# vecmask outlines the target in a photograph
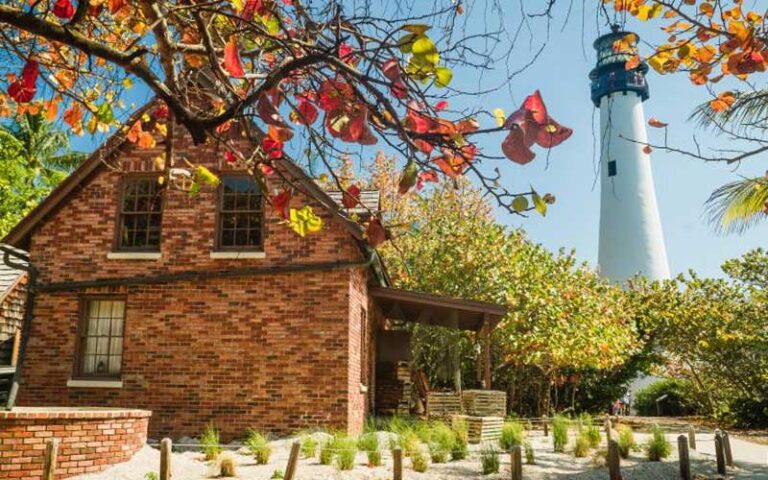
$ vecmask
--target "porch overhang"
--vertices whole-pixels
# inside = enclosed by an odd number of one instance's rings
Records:
[[[492,303],[460,299],[451,297],[380,286],[369,286],[369,293],[381,310],[384,316],[389,319],[458,329],[479,332],[485,328],[488,332],[493,329],[508,312],[507,307]]]

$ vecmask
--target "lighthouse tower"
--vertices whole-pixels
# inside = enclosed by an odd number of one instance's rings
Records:
[[[626,62],[635,56],[637,36],[614,26],[611,33],[599,37],[594,43],[597,54],[597,65],[591,72],[591,97],[596,107],[600,107],[600,157],[601,195],[599,249],[598,261],[601,275],[615,282],[622,282],[638,273],[652,280],[670,278],[663,235],[657,205],[649,153],[645,153],[643,143],[647,141],[643,103],[650,96],[645,76],[649,66],[641,62],[634,68],[626,69]]]

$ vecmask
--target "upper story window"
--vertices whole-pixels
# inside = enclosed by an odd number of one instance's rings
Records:
[[[219,198],[218,211],[216,248],[222,250],[243,250],[260,251],[263,247],[263,196],[258,184],[250,176],[244,175],[237,176],[226,176],[221,179]]]
[[[78,332],[78,346],[75,367],[75,378],[116,378],[120,376],[122,360],[125,310],[125,301],[121,299],[93,299],[87,300],[83,303],[81,320]]]
[[[617,166],[616,161],[613,161],[613,160],[608,162],[608,176],[611,177],[616,176],[617,172]]]
[[[155,176],[144,176],[140,177],[127,177],[123,179],[122,186],[118,225],[117,246],[118,250],[131,250],[158,251],[160,246],[162,211],[162,197],[160,189]]]

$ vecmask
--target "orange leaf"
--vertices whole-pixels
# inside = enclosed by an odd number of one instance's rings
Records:
[[[154,136],[149,132],[143,131],[138,135],[138,139],[137,144],[140,148],[151,148],[155,146],[156,142]]]
[[[625,70],[630,70],[634,69],[638,67],[640,63],[640,59],[639,55],[633,55],[630,59],[626,61],[625,66]]]
[[[735,98],[731,91],[721,93],[715,100],[709,103],[712,109],[717,112],[721,112],[729,109],[733,105]]]
[[[649,126],[656,128],[663,128],[667,127],[668,124],[659,120],[654,117],[651,117],[648,122]]]
[[[64,112],[63,117],[64,122],[76,133],[82,132],[82,121],[83,115],[79,105],[74,104]]]
[[[243,70],[238,52],[235,36],[233,34],[225,45],[224,52],[224,58],[223,67],[233,78],[241,78],[245,75]]]

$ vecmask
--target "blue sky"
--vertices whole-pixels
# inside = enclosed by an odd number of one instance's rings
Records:
[[[575,248],[578,257],[594,265],[597,259],[599,214],[599,185],[597,181],[595,145],[593,122],[599,119],[590,99],[588,74],[594,62],[591,42],[598,34],[593,3],[588,1],[582,25],[579,1],[562,31],[564,11],[560,11],[553,22],[546,48],[533,65],[522,72],[506,87],[489,95],[450,100],[453,109],[482,107],[490,111],[499,106],[510,114],[525,97],[536,89],[540,89],[553,118],[575,130],[572,138],[552,151],[547,162],[546,151],[537,148],[537,160],[523,167],[506,161],[488,161],[485,168],[499,167],[503,181],[512,191],[524,190],[531,184],[540,192],[550,192],[558,198],[545,218],[534,215],[524,219],[498,210],[498,219],[511,226],[524,228],[532,239],[552,249]],[[720,265],[724,260],[739,256],[750,249],[765,245],[768,238],[768,221],[742,235],[719,235],[705,222],[703,204],[713,189],[742,175],[761,175],[768,166],[761,157],[748,160],[738,168],[720,164],[710,164],[657,150],[652,155],[657,195],[671,270],[675,274],[693,269],[705,276],[721,276]],[[708,99],[707,89],[692,86],[685,75],[661,76],[652,72],[649,76],[651,95],[645,106],[646,115],[669,123],[669,144],[692,149],[694,135],[708,147],[729,148],[727,140],[702,131],[687,120],[694,106]],[[533,41],[524,33],[518,40],[510,66],[513,70],[527,64],[545,36],[542,22],[532,23]],[[501,69],[483,75],[481,81],[476,70],[456,68],[453,85],[477,88],[497,84],[505,77]],[[659,23],[638,24],[630,21],[626,27],[649,39],[658,38]],[[481,145],[490,154],[499,155],[503,133],[482,139]],[[520,18],[518,7],[505,11],[504,23],[513,30]],[[94,148],[94,140],[86,136],[73,141],[76,148],[89,151]],[[469,23],[486,21],[482,15],[467,12],[464,17]],[[663,132],[656,130],[650,132],[652,143],[663,143]],[[142,90],[138,88],[134,99],[141,102]],[[376,150],[368,149],[372,158]],[[602,34],[607,27],[600,25]]]

